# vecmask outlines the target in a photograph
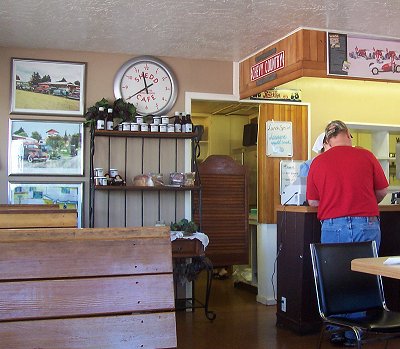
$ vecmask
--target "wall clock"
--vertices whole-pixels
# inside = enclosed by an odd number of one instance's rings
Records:
[[[165,115],[171,110],[176,100],[178,91],[177,80],[172,70],[163,61],[151,56],[141,56],[132,59],[123,64],[116,74],[114,81],[114,94],[116,98],[123,98],[124,101],[134,104],[137,109],[137,113],[141,115]]]

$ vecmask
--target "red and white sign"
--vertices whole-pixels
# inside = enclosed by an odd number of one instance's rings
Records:
[[[277,53],[258,63],[252,66],[250,70],[251,76],[251,81],[254,81],[264,77],[285,67],[284,51],[280,51],[282,52]]]

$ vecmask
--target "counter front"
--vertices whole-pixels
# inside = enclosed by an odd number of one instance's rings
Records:
[[[308,206],[277,206],[277,213],[277,302],[277,325],[288,327],[300,334],[319,331],[321,322],[317,307],[309,245],[311,243],[320,242],[320,223],[317,217],[317,208]],[[400,205],[379,205],[382,237],[379,255],[383,256],[394,255],[400,255]],[[386,301],[390,309],[400,311],[400,280],[383,278]],[[281,306],[282,297],[286,299],[286,309]]]

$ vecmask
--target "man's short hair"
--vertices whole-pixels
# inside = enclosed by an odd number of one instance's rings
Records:
[[[345,123],[339,120],[335,120],[333,121],[332,121],[326,126],[325,131],[325,138],[326,142],[328,142],[330,138],[335,137],[340,133],[344,131],[348,131],[348,128]]]

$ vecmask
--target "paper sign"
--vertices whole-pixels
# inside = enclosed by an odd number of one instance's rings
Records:
[[[280,165],[280,194],[282,195],[283,192],[286,187],[291,184],[298,178],[300,169],[300,165],[305,161],[301,160],[281,160]]]
[[[293,145],[292,126],[292,122],[284,122],[266,121],[266,131],[267,147],[266,151],[268,156],[273,157],[293,157]]]

